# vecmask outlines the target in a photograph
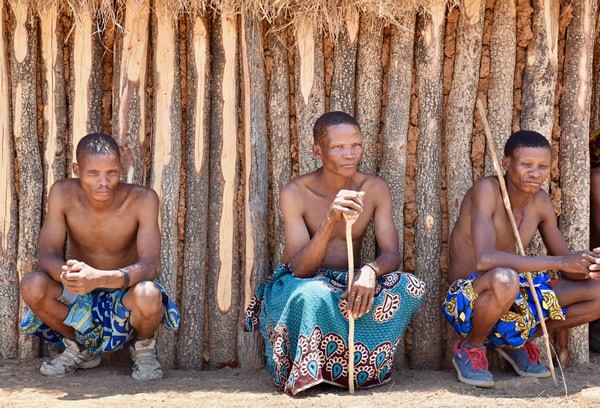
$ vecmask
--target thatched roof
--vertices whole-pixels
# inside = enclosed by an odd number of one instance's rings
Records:
[[[154,6],[158,2],[167,2],[168,9],[178,16],[188,13],[192,14],[197,13],[204,14],[209,13],[218,14],[224,12],[242,13],[264,19],[273,24],[277,21],[284,21],[288,23],[301,19],[308,19],[315,22],[319,28],[335,36],[343,26],[347,15],[358,13],[374,15],[381,19],[382,24],[394,24],[401,25],[406,16],[419,12],[430,12],[434,7],[445,6],[462,6],[464,0],[155,0],[149,3]],[[128,0],[9,0],[11,1],[30,2],[38,12],[42,12],[49,7],[55,5],[76,14],[85,9],[102,19],[113,21],[118,27]],[[134,0],[138,2],[149,2],[149,0]]]

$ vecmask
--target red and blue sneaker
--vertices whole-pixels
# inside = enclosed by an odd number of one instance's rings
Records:
[[[540,356],[540,352],[537,346],[530,342],[526,342],[523,348],[515,349],[506,349],[496,348],[497,352],[512,365],[516,372],[521,376],[541,378],[546,378],[551,376],[551,372],[543,365],[539,363]]]
[[[464,383],[480,387],[490,387],[494,386],[494,382],[493,375],[488,370],[488,362],[486,354],[486,348],[482,346],[461,345],[463,339],[459,339],[454,345],[453,350],[453,363],[458,375],[458,379]]]

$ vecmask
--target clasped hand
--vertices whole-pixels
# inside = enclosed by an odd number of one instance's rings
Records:
[[[88,293],[97,288],[96,281],[98,277],[97,270],[83,262],[75,260],[68,260],[66,264],[62,266],[62,272],[60,276],[63,286],[71,293],[80,295]]]
[[[587,250],[580,251],[571,255],[565,256],[563,270],[567,272],[578,273],[583,275],[587,278],[596,279],[600,279],[600,248],[595,248],[591,251]]]
[[[337,221],[341,220],[344,214],[355,216],[359,215],[363,209],[363,198],[366,193],[362,191],[344,190],[340,190],[337,194],[329,209],[330,216]]]
[[[355,318],[359,318],[370,311],[373,304],[376,285],[376,276],[374,271],[368,267],[364,267],[355,274],[353,283],[350,294],[347,289],[342,295],[342,298],[347,299],[347,311]]]

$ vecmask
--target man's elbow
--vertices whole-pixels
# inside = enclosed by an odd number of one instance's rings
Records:
[[[477,260],[475,267],[477,272],[480,273],[484,273],[488,271],[493,268],[493,264],[492,260],[490,256],[484,254],[478,257]]]

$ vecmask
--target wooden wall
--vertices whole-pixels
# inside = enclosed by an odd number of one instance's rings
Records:
[[[180,305],[183,321],[177,334],[159,332],[161,358],[167,367],[202,368],[236,365],[259,366],[263,363],[261,338],[241,332],[241,321],[254,287],[280,261],[284,244],[277,196],[287,180],[319,166],[310,153],[314,120],[326,110],[344,110],[357,116],[366,142],[362,170],[379,173],[389,181],[394,197],[394,218],[400,234],[404,268],[428,282],[428,298],[407,336],[406,349],[398,358],[420,368],[442,368],[450,336],[439,309],[446,286],[447,242],[462,196],[475,180],[490,171],[481,124],[474,110],[477,96],[483,100],[498,149],[511,132],[523,128],[538,130],[552,141],[554,156],[549,188],[561,226],[573,250],[588,246],[589,182],[588,137],[591,123],[599,123],[597,109],[590,110],[590,99],[598,100],[598,70],[593,70],[598,0],[467,0],[450,9],[443,2],[430,2],[427,11],[405,13],[393,24],[373,13],[347,8],[340,33],[332,37],[318,20],[298,14],[267,19],[240,12],[225,2],[205,13],[176,13],[163,1],[118,1],[114,22],[93,9],[54,2],[35,11],[28,1],[0,1],[0,332],[0,358],[38,356],[40,344],[18,333],[17,325],[24,308],[18,297],[18,280],[37,267],[37,241],[48,188],[57,179],[69,176],[75,145],[85,133],[101,131],[114,135],[122,147],[125,180],[154,187],[161,199],[160,223],[162,232],[161,279]],[[586,327],[571,332],[570,347],[573,362],[588,361]],[[365,244],[364,257],[373,259],[376,245]]]

